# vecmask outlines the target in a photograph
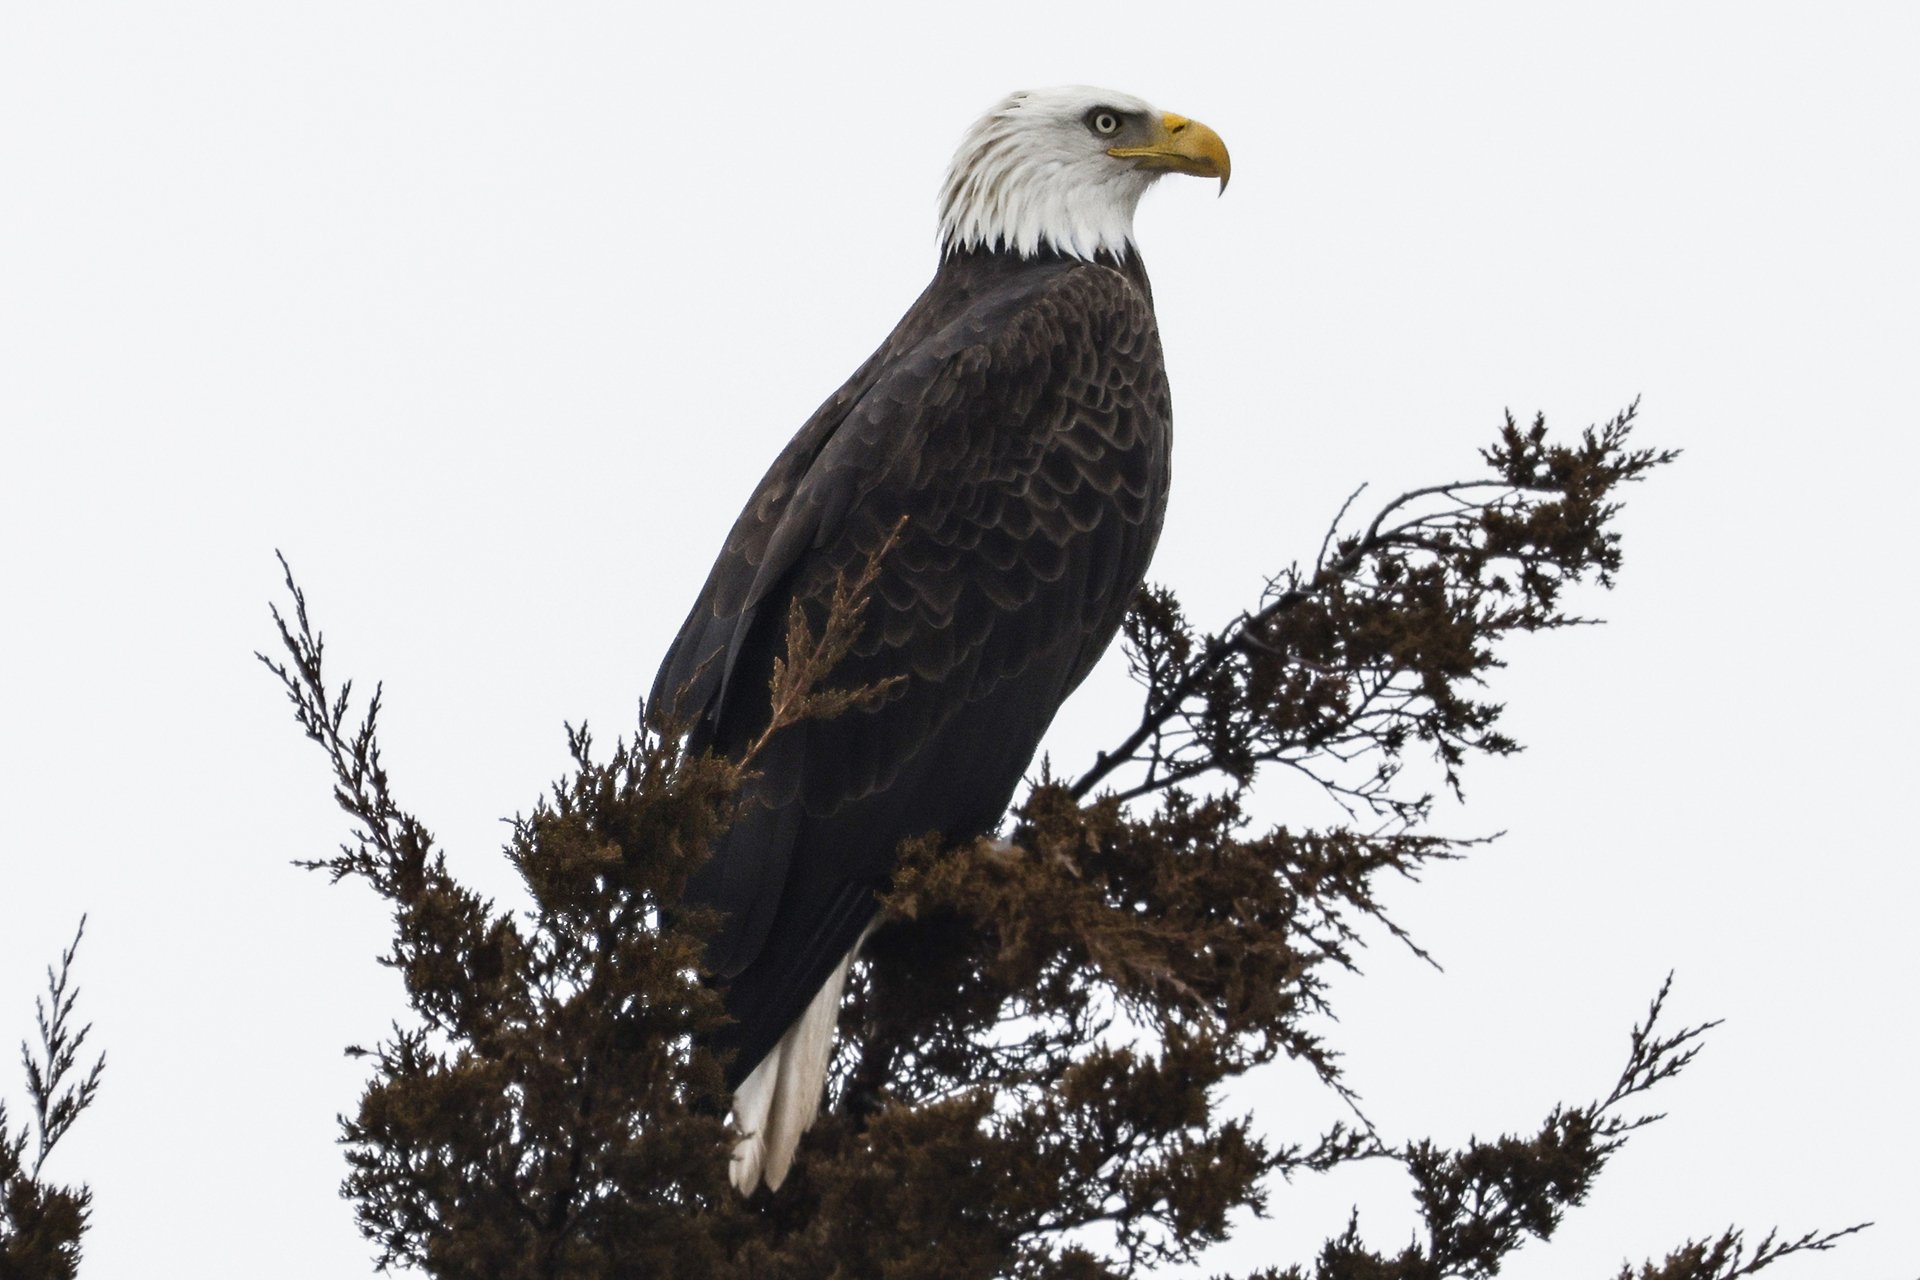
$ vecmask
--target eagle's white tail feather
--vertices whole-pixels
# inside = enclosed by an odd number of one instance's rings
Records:
[[[764,1136],[785,1043],[784,1037],[754,1069],[735,1092],[733,1103],[733,1118],[735,1125],[744,1135],[736,1144],[732,1154],[729,1172],[732,1183],[743,1195],[750,1195],[760,1182],[766,1154]]]
[[[736,1143],[730,1163],[730,1181],[744,1195],[751,1195],[763,1178],[770,1190],[778,1190],[790,1168],[801,1136],[817,1116],[830,1063],[839,1008],[848,972],[866,936],[864,932],[823,984],[806,1009],[736,1090],[733,1105],[734,1123],[744,1136]]]

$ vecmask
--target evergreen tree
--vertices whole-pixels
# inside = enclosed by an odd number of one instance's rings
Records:
[[[680,899],[754,759],[693,758],[643,727],[602,752],[585,729],[567,731],[575,768],[514,825],[507,853],[528,885],[531,911],[505,912],[455,880],[427,827],[397,801],[378,743],[379,691],[355,715],[350,682],[333,686],[304,596],[288,573],[292,617],[275,612],[285,656],[265,660],[330,764],[354,833],[335,856],[305,865],[370,885],[394,912],[389,964],[402,976],[415,1017],[365,1053],[372,1076],[345,1133],[349,1197],[383,1267],[413,1266],[437,1277],[1097,1277],[1141,1274],[1225,1239],[1235,1209],[1265,1210],[1278,1182],[1359,1160],[1393,1160],[1411,1175],[1425,1237],[1391,1256],[1368,1249],[1355,1222],[1309,1262],[1259,1276],[1337,1278],[1488,1276],[1528,1238],[1547,1238],[1647,1115],[1643,1095],[1689,1065],[1707,1026],[1666,1029],[1662,987],[1605,1097],[1555,1108],[1533,1131],[1456,1148],[1378,1133],[1359,1112],[1322,1133],[1282,1136],[1222,1107],[1223,1085],[1283,1055],[1309,1065],[1328,1089],[1348,1098],[1337,1056],[1322,1037],[1332,971],[1348,969],[1369,930],[1408,940],[1381,907],[1375,886],[1475,845],[1429,830],[1432,794],[1412,784],[1427,757],[1454,791],[1469,758],[1517,750],[1480,688],[1507,634],[1577,625],[1562,596],[1582,580],[1609,586],[1620,567],[1619,492],[1675,456],[1629,445],[1632,409],[1565,444],[1507,419],[1474,478],[1404,492],[1359,525],[1343,509],[1311,564],[1282,571],[1251,610],[1213,633],[1194,628],[1170,589],[1146,590],[1126,623],[1126,650],[1145,695],[1137,728],[1072,780],[1042,772],[998,841],[908,843],[845,1004],[828,1103],[783,1188],[742,1200],[727,1183],[726,1090],[708,1045],[725,1014],[699,972],[706,919]],[[865,580],[850,581],[817,631],[796,611],[774,679],[772,736],[812,716],[838,714],[883,691],[835,687],[832,672],[859,629]],[[1843,1232],[1746,1242],[1735,1230],[1679,1249],[1622,1280],[1724,1280],[1833,1243]],[[1245,807],[1264,767],[1309,776],[1346,806],[1351,822],[1326,828],[1255,827]]]
[[[72,965],[85,929],[83,917],[71,945],[62,954],[57,968],[47,969],[47,998],[35,1002],[36,1043],[22,1042],[21,1057],[27,1079],[30,1116],[14,1131],[5,1104],[0,1101],[0,1280],[73,1280],[80,1261],[82,1236],[88,1224],[92,1196],[85,1184],[75,1188],[52,1183],[42,1178],[49,1155],[96,1096],[105,1064],[104,1053],[83,1074],[78,1064],[92,1025],[74,1027],[78,988],[72,985]]]

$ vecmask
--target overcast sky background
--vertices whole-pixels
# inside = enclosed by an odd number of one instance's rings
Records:
[[[83,1009],[110,1061],[102,1093],[49,1170],[95,1188],[88,1277],[367,1275],[334,1137],[365,1075],[340,1049],[379,1037],[402,1007],[376,900],[287,865],[329,853],[344,832],[322,764],[251,652],[269,646],[280,547],[308,590],[336,677],[387,682],[386,754],[400,794],[441,836],[459,874],[512,902],[501,824],[564,769],[563,719],[622,732],[739,505],[784,439],[876,344],[932,272],[936,183],[964,126],[1011,88],[1102,83],[1210,123],[1233,150],[1232,190],[1172,178],[1141,209],[1178,418],[1175,489],[1155,573],[1209,621],[1250,604],[1264,576],[1313,551],[1330,512],[1363,480],[1377,496],[1468,472],[1508,406],[1573,431],[1643,396],[1643,441],[1688,452],[1631,497],[1622,585],[1575,601],[1610,625],[1516,644],[1497,686],[1526,755],[1474,766],[1439,827],[1506,839],[1389,897],[1444,974],[1385,944],[1338,991],[1350,1078],[1387,1135],[1452,1140],[1534,1127],[1552,1105],[1605,1092],[1649,995],[1676,969],[1675,1020],[1726,1018],[1691,1071],[1655,1097],[1670,1118],[1632,1140],[1552,1246],[1529,1246],[1509,1275],[1596,1277],[1720,1228],[1879,1226],[1787,1276],[1911,1279],[1920,1271],[1916,992],[1911,553],[1920,314],[1920,11],[1906,5],[1290,6],[1140,5],[727,7],[10,3],[0,21],[0,1041],[28,1032],[39,974],[87,912]],[[1369,1240],[1396,1247],[1414,1226],[1404,1180],[1383,1167],[1274,1192],[1273,1214],[1207,1260],[1211,1270],[1307,1259],[1357,1201]],[[1136,704],[1112,663],[1065,709],[1049,748],[1069,768],[1116,739]],[[1307,1137],[1329,1106],[1284,1069],[1243,1093],[1277,1139]]]

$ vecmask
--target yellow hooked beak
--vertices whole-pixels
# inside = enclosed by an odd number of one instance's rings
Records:
[[[1156,136],[1146,146],[1109,148],[1108,154],[1116,158],[1136,159],[1143,168],[1169,171],[1204,177],[1218,177],[1223,193],[1230,176],[1230,159],[1225,144],[1214,130],[1203,124],[1172,113],[1166,113],[1160,119]]]

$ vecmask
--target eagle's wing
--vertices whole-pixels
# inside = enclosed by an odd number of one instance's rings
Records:
[[[906,676],[882,704],[789,728],[770,743],[744,796],[742,815],[689,886],[689,896],[727,915],[709,953],[739,1024],[737,1070],[752,1065],[801,1009],[865,926],[900,839],[931,831],[962,840],[992,828],[1059,705],[1109,643],[1147,566],[1165,505],[1170,409],[1151,303],[1129,279],[1109,267],[1075,263],[1005,279],[914,334],[901,332],[790,443],[745,508],[657,679],[652,700],[693,719],[695,744],[736,753],[763,730],[769,714],[767,685],[791,600],[799,599],[817,629],[838,577],[855,575],[905,516],[901,540],[881,562],[859,639],[829,683],[851,687]]]

